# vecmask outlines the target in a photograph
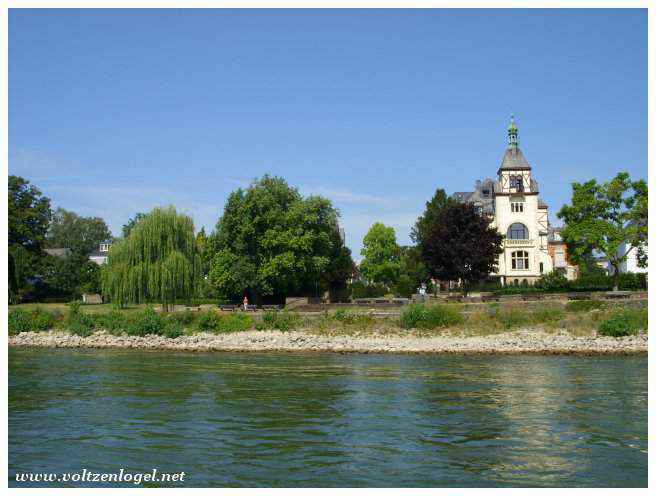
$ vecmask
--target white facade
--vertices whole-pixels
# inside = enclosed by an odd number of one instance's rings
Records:
[[[516,283],[533,282],[541,276],[553,270],[552,259],[548,251],[548,213],[547,206],[539,206],[537,192],[530,191],[518,192],[507,186],[509,171],[503,171],[500,177],[501,189],[501,194],[495,194],[495,212],[493,226],[506,237],[503,242],[503,253],[499,256],[498,270],[495,275],[500,276],[504,284]],[[521,175],[530,179],[530,171]],[[523,235],[520,225],[524,228]]]
[[[623,256],[628,253],[627,257],[620,265],[620,273],[647,273],[649,268],[643,268],[638,266],[638,256],[637,258],[638,251],[637,247],[632,247],[628,243],[623,243],[618,250],[618,255]],[[614,274],[614,268],[607,261],[607,269],[609,274]],[[644,249],[646,252],[647,248],[645,245]]]

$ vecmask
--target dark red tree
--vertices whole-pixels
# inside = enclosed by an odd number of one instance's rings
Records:
[[[471,285],[484,279],[497,269],[498,256],[502,251],[503,236],[492,227],[490,218],[479,213],[477,207],[470,203],[447,204],[430,223],[424,226],[424,234],[420,243],[422,256],[431,276],[443,281],[460,281],[463,292],[466,295]]]

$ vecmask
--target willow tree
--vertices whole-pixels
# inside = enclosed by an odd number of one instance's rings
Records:
[[[173,206],[164,208],[157,208],[139,220],[130,232],[128,237],[115,243],[110,250],[107,264],[103,267],[102,282],[103,293],[120,306],[124,306],[129,303],[160,302],[165,311],[178,299],[188,299],[195,296],[202,273],[201,259],[197,246],[192,218],[176,212]]]

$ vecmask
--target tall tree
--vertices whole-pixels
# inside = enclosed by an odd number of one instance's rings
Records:
[[[449,197],[444,189],[438,188],[432,198],[426,204],[425,212],[420,216],[411,230],[410,238],[417,244],[420,244],[425,237],[425,233],[430,226],[434,225],[435,221],[442,209],[457,202]]]
[[[606,183],[598,183],[595,179],[582,183],[573,183],[572,187],[573,191],[571,205],[564,205],[558,213],[558,217],[566,222],[562,233],[563,239],[567,243],[570,256],[577,262],[583,260],[595,251],[603,253],[614,269],[614,290],[619,289],[619,266],[625,261],[633,249],[638,250],[639,260],[642,265],[647,265],[646,253],[642,248],[647,241],[648,223],[648,190],[645,180],[632,181],[627,172],[621,172],[613,179]],[[623,243],[629,247],[626,252],[620,254],[619,249]]]
[[[180,214],[172,207],[157,208],[142,218],[131,231],[128,237],[115,243],[110,250],[108,262],[103,268],[101,275],[103,292],[114,302],[120,304],[147,302],[160,302],[165,310],[177,299],[187,299],[195,296],[201,274],[201,262],[194,232],[193,222],[190,217]]]
[[[51,217],[50,199],[42,195],[41,191],[22,177],[10,175],[8,179],[8,277],[9,300],[13,303],[18,302],[18,293],[24,285],[26,279],[36,273],[40,260],[43,256],[42,250]]]
[[[29,251],[38,253],[42,248],[51,218],[50,200],[42,195],[40,190],[21,177],[10,175],[8,179],[8,246],[19,246]]]
[[[385,285],[388,288],[397,282],[401,270],[400,249],[397,243],[394,229],[376,221],[371,227],[363,239],[363,247],[361,251],[363,259],[360,265],[360,270],[365,279],[371,282]]]
[[[55,212],[47,235],[47,243],[50,248],[70,248],[73,253],[81,257],[86,257],[95,250],[98,249],[100,243],[111,238],[111,233],[104,220],[98,217],[84,217],[59,207]]]
[[[134,227],[138,222],[144,218],[146,214],[139,212],[137,212],[133,217],[129,219],[127,223],[122,226],[122,237],[127,238]]]
[[[426,225],[420,246],[422,257],[431,276],[444,281],[460,281],[464,295],[472,284],[480,281],[496,270],[498,257],[502,250],[502,236],[490,224],[490,219],[479,214],[475,206],[470,203],[454,203],[444,207],[430,224]]]
[[[286,296],[319,284],[325,271],[330,265],[335,249],[338,213],[327,199],[316,196],[303,198],[296,188],[291,187],[281,178],[266,175],[252,183],[246,190],[240,188],[229,196],[224,212],[208,242],[211,253],[210,279],[221,297],[228,299],[239,299],[246,294],[253,301],[269,300],[283,303]]]

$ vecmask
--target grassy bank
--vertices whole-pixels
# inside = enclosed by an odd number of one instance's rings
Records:
[[[597,333],[609,336],[627,336],[647,329],[648,319],[646,307],[641,303],[614,305],[599,301],[575,301],[567,303],[542,303],[534,305],[492,303],[473,307],[459,304],[433,305],[411,305],[404,307],[399,317],[375,317],[370,313],[357,310],[340,310],[310,315],[286,311],[255,315],[240,313],[225,313],[209,308],[199,312],[184,311],[165,314],[156,312],[150,307],[140,306],[118,310],[106,305],[53,304],[35,305],[21,305],[9,308],[9,334],[15,334],[25,331],[63,330],[80,336],[87,336],[98,330],[104,330],[112,334],[140,336],[152,334],[175,338],[179,336],[205,332],[220,334],[252,330],[274,329],[284,331],[301,329],[312,334],[365,336],[386,335],[400,335],[429,336],[447,333],[475,336],[484,336],[520,329],[533,328],[549,331],[567,330],[572,335],[588,336]]]

